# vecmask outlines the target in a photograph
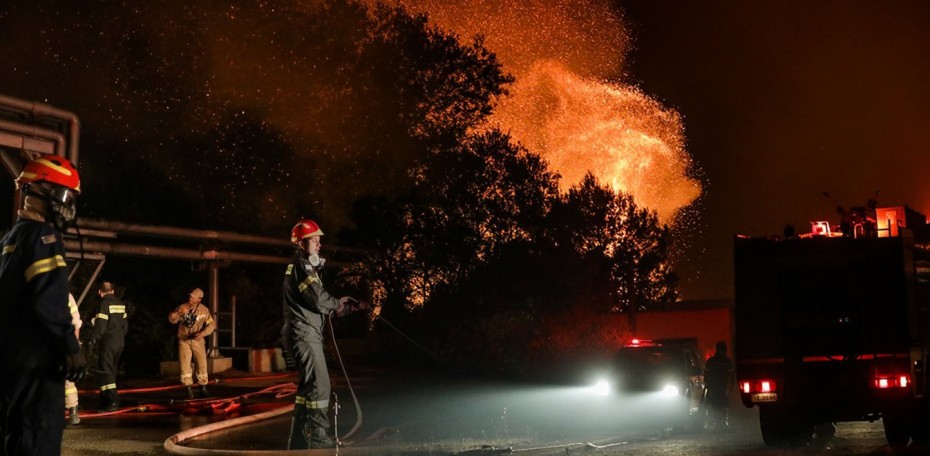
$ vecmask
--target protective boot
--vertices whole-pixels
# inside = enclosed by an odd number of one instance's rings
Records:
[[[310,449],[325,448],[334,448],[338,445],[328,436],[329,422],[327,414],[327,408],[311,408],[307,410],[311,429],[310,432]]]
[[[307,410],[304,404],[296,404],[294,410],[290,434],[287,447],[288,450],[301,450],[310,448],[310,441],[309,430],[310,424]]]
[[[205,398],[209,397],[208,396],[208,392],[207,387],[206,385],[201,385],[200,388],[199,393],[200,397]]]
[[[312,436],[310,440],[310,448],[313,449],[334,448],[337,446],[336,442],[331,439],[327,434],[327,430],[320,428],[313,428],[312,432]]]
[[[69,424],[74,425],[80,424],[81,421],[79,416],[78,407],[76,406],[74,407],[70,407],[69,410]]]
[[[189,384],[187,387],[186,385],[186,391],[187,399],[194,399],[195,396],[192,388]]]
[[[117,391],[114,387],[113,389],[109,389],[102,393],[104,398],[103,403],[106,407],[103,407],[103,411],[111,412],[119,410],[120,403],[119,396]]]

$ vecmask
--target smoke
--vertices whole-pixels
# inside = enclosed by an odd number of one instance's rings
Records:
[[[702,186],[693,176],[692,162],[686,150],[681,118],[673,109],[664,107],[634,86],[620,82],[630,42],[620,13],[605,0],[573,0],[554,2],[525,2],[517,0],[403,0],[402,4],[415,12],[427,14],[437,26],[455,33],[462,39],[483,34],[486,44],[516,78],[510,97],[502,101],[491,121],[533,151],[540,154],[562,178],[563,191],[580,181],[588,171],[617,190],[632,194],[638,204],[657,212],[661,222],[672,224],[677,214],[700,196]]]

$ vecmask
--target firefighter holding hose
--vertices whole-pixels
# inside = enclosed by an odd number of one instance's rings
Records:
[[[323,344],[323,329],[329,315],[343,316],[354,310],[364,310],[365,304],[347,297],[335,298],[326,291],[321,280],[320,271],[325,261],[319,255],[323,233],[315,221],[305,219],[299,221],[291,231],[291,241],[295,248],[294,258],[285,273],[283,288],[283,300],[284,322],[282,333],[283,346],[295,360],[299,374],[299,383],[295,401],[294,414],[287,449],[331,448],[337,444],[327,435],[330,425],[328,414],[331,385],[325,360]],[[353,307],[349,302],[358,302]]]

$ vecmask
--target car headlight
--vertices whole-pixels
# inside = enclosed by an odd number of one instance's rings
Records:
[[[601,396],[608,396],[610,393],[610,384],[606,380],[602,379],[596,382],[591,388],[592,393]]]
[[[676,384],[667,384],[662,388],[661,393],[663,396],[670,397],[678,396],[680,389]]]

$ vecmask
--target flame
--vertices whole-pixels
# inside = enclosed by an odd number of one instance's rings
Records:
[[[629,41],[620,15],[608,2],[601,0],[564,0],[549,2],[528,2],[517,0],[407,0],[400,2],[412,11],[427,14],[433,23],[466,39],[479,34],[485,36],[486,44],[517,79],[508,98],[502,100],[489,124],[508,132],[530,150],[541,155],[562,178],[562,191],[578,183],[588,171],[616,190],[631,193],[638,205],[656,211],[662,223],[673,224],[677,213],[694,201],[701,193],[700,183],[688,174],[692,164],[685,147],[682,121],[677,112],[662,105],[633,86],[611,81],[621,75]]]

